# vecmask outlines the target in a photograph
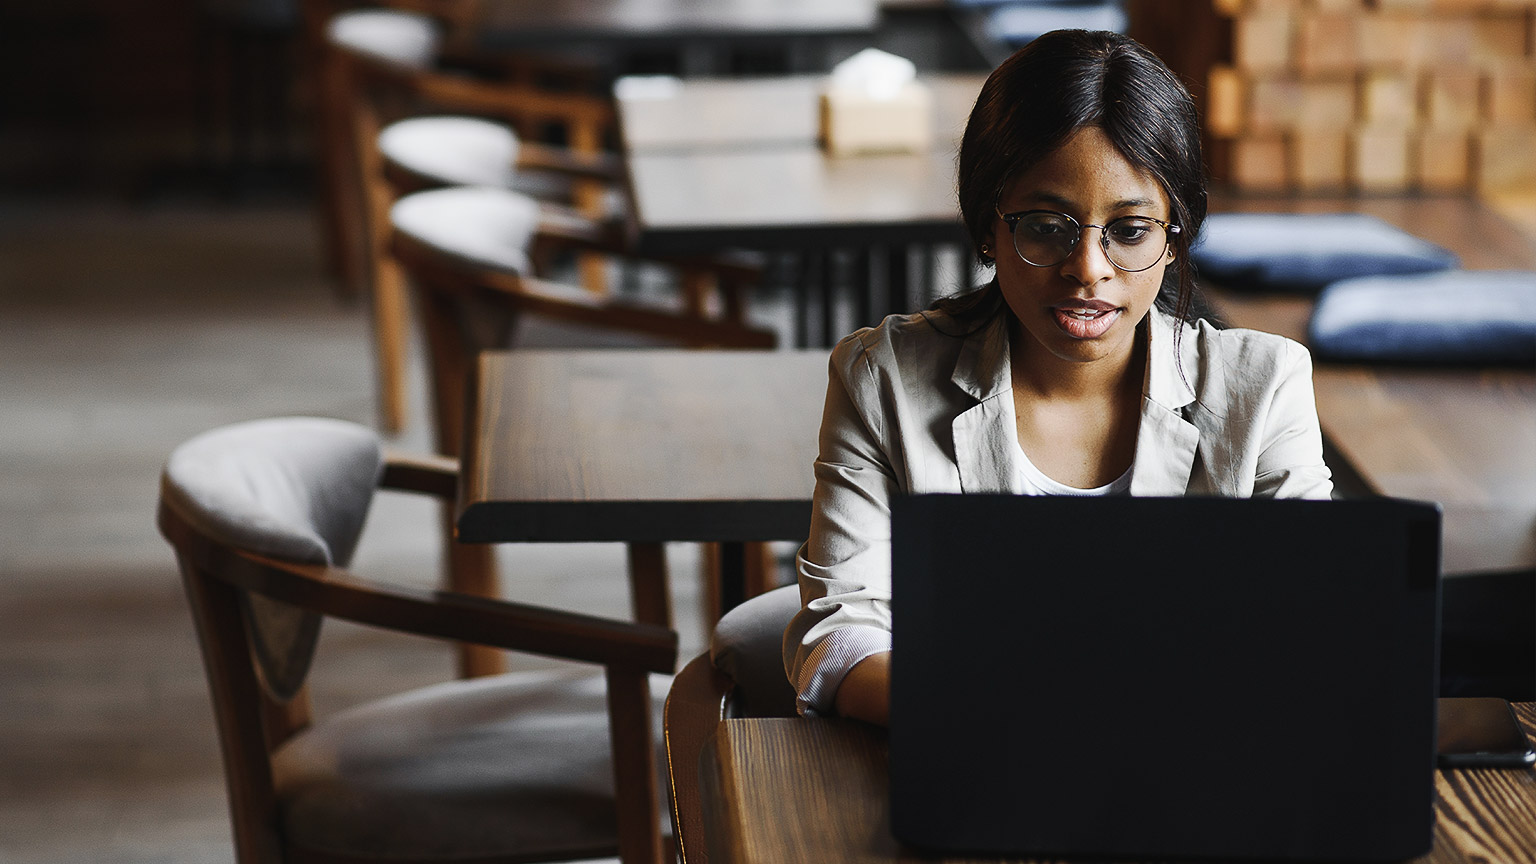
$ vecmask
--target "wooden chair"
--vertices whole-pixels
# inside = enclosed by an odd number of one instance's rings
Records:
[[[407,333],[406,292],[389,254],[389,208],[400,193],[448,185],[497,185],[559,200],[596,215],[618,175],[615,161],[599,152],[613,120],[609,99],[593,95],[594,79],[586,70],[546,61],[500,60],[491,78],[441,65],[441,21],[430,14],[394,8],[341,11],[326,23],[323,56],[328,235],[343,249],[345,279],[371,302],[382,428],[393,433],[403,428],[407,414],[405,376]],[[582,262],[585,283],[599,288],[600,264],[591,260]],[[540,144],[547,133],[560,137],[566,146]]]
[[[728,717],[796,716],[794,691],[784,674],[781,648],[783,632],[800,606],[798,586],[785,586],[747,600],[720,619],[712,638],[710,652],[693,659],[675,677],[666,702],[663,725],[674,830],[680,862],[684,864],[705,864],[709,859],[703,836],[703,817],[699,773],[700,757],[722,720]]]
[[[377,486],[452,498],[458,478],[451,460],[384,458],[372,431],[342,421],[289,418],[238,424],[203,434],[176,448],[162,475],[158,525],[176,551],[205,661],[222,751],[237,855],[240,864],[291,862],[522,862],[619,855],[622,861],[655,864],[671,857],[660,833],[649,674],[672,670],[676,635],[662,628],[444,592],[426,592],[372,582],[345,569]],[[602,667],[601,673],[522,673],[437,684],[311,720],[305,682],[322,619],[327,616],[429,637],[576,660]]]

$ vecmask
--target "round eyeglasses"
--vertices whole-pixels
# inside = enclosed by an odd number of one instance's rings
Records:
[[[1012,235],[1015,250],[1023,261],[1037,267],[1057,266],[1069,258],[1087,228],[1098,228],[1101,233],[1100,243],[1108,260],[1122,272],[1137,272],[1148,269],[1164,258],[1172,236],[1182,231],[1180,226],[1146,216],[1126,216],[1112,220],[1104,225],[1081,225],[1067,214],[1046,210],[1031,210],[1005,214],[998,210],[998,216],[1004,221]]]

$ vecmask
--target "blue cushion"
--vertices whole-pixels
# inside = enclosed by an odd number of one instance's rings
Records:
[[[1364,214],[1339,213],[1335,214],[1218,214],[1210,216],[1191,255],[1201,277],[1226,288],[1313,293],[1336,281],[1354,277],[1419,273],[1455,268],[1460,262],[1454,253]]]
[[[985,31],[989,39],[1010,45],[1021,46],[1048,32],[1060,29],[1076,29],[1124,31],[1127,25],[1126,15],[1117,3],[1011,3],[995,7],[986,17]]]
[[[1457,271],[1428,274],[1350,279],[1333,284],[1320,294],[1309,327],[1309,342],[1316,356],[1326,359],[1448,364],[1466,363],[1531,365],[1536,362],[1536,271]]]

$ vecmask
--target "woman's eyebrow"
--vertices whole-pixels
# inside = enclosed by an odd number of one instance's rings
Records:
[[[1074,207],[1076,202],[1056,193],[1041,191],[1033,191],[1024,196],[1026,200],[1045,203],[1065,210]],[[1117,200],[1111,207],[1112,210],[1120,210],[1132,208],[1154,206],[1155,202],[1148,198],[1140,197]]]

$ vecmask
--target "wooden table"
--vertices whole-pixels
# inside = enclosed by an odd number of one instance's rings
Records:
[[[677,51],[775,47],[795,48],[804,43],[844,36],[868,36],[880,21],[878,0],[474,0],[473,11],[460,39],[485,52],[562,49],[611,61],[616,53],[627,51]]]
[[[867,862],[934,861],[904,853],[890,834],[886,737],[883,730],[850,720],[754,718],[725,720],[702,758],[705,830],[712,864],[762,864],[809,861]],[[1536,861],[1536,771],[1522,770],[1447,770],[1436,773],[1437,817],[1432,853],[1416,860],[1425,864]],[[1516,709],[1529,734],[1536,733],[1536,704],[1522,703]]]
[[[475,543],[530,542],[623,542],[635,547],[674,541],[714,541],[728,544],[737,555],[723,555],[724,603],[738,600],[742,541],[802,540],[808,532],[818,428],[827,379],[826,351],[708,351],[640,349],[488,352],[480,357],[477,390],[472,403],[458,522],[459,541]]]
[[[621,79],[615,89],[631,199],[631,237],[641,249],[654,254],[692,254],[731,247],[798,252],[879,248],[901,250],[890,258],[886,309],[908,311],[906,247],[917,244],[967,245],[955,197],[955,161],[959,138],[984,75],[936,75],[923,78],[934,93],[933,142],[927,151],[873,156],[829,156],[818,143],[820,75],[763,79],[662,81]],[[821,339],[813,339],[802,315],[801,344],[832,342],[831,316],[824,315]],[[799,286],[821,281],[827,264],[812,254],[812,269],[797,280]]]
[[[1439,369],[1318,363],[1313,374],[1322,429],[1338,457],[1330,459],[1344,486],[1361,486],[1365,492],[1440,502],[1444,508],[1444,570],[1450,574],[1536,567],[1536,369]],[[1467,269],[1536,269],[1536,243],[1477,201],[1460,197],[1388,198],[1213,198],[1212,210],[1318,212],[1354,211],[1368,213],[1459,253]],[[1305,342],[1312,298],[1213,291],[1217,305],[1232,324],[1279,333]]]

